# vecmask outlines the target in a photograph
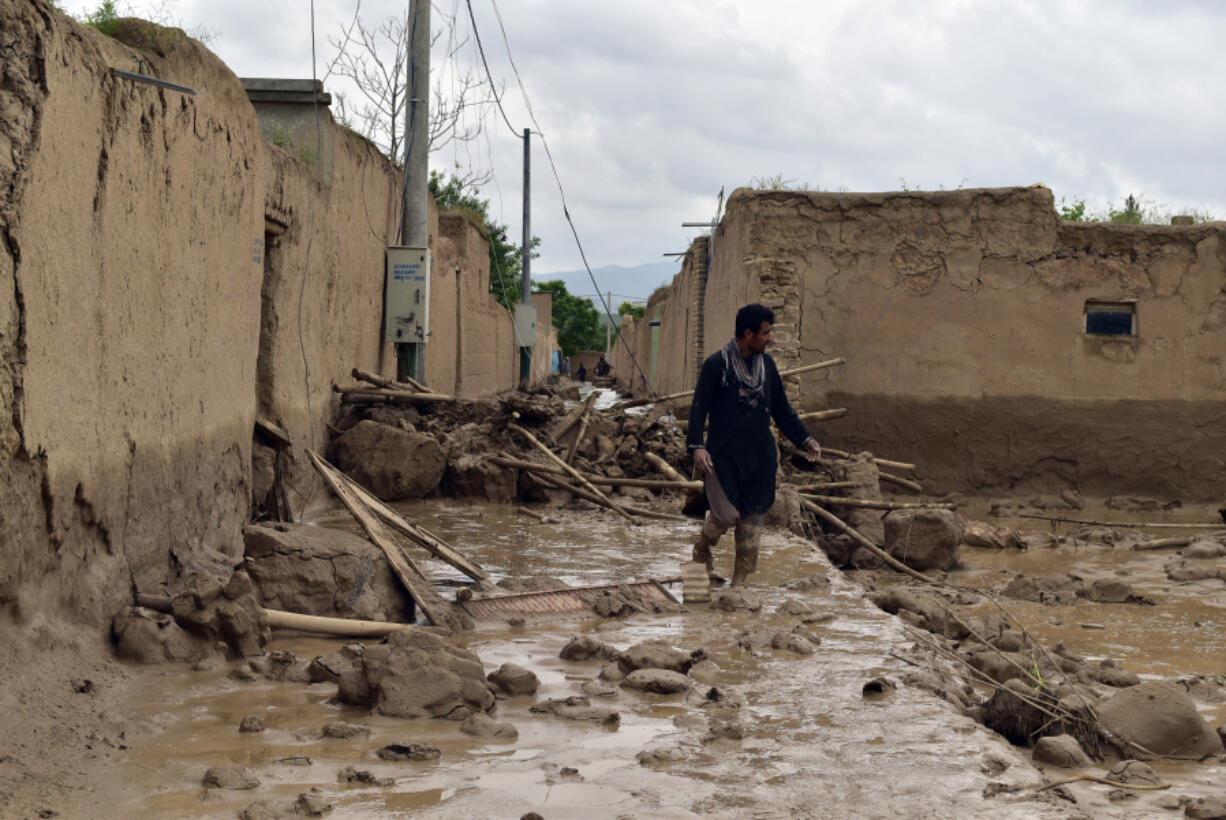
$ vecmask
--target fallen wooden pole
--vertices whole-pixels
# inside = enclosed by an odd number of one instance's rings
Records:
[[[265,613],[270,627],[339,636],[362,638],[375,638],[382,637],[397,631],[420,628],[418,625],[308,615],[265,609]]]
[[[646,460],[662,474],[673,481],[685,485],[698,485],[693,489],[702,489],[702,481],[693,481],[686,478],[663,458],[654,452],[645,452],[644,455]]]
[[[579,423],[577,435],[568,449],[564,460],[568,465],[573,462],[574,456],[586,433],[588,426],[594,398],[598,394],[593,390],[589,395],[579,419]]]
[[[425,385],[407,376],[404,383],[372,374],[355,367],[351,373],[353,378],[372,384],[378,387],[396,390],[413,389],[419,392],[426,393],[432,392]]]
[[[688,489],[697,490],[702,488],[702,482],[686,481],[620,478],[583,474],[585,478],[593,484],[600,486],[631,486],[655,489]],[[501,466],[560,476],[569,475],[563,469],[554,466],[502,456],[488,456],[490,461]]]
[[[488,575],[481,566],[460,553],[435,534],[402,516],[344,473],[338,470],[338,478],[346,483],[351,490],[387,525],[408,538],[439,560],[444,561],[476,581],[484,580]]]
[[[851,537],[890,566],[910,576],[927,584],[936,584],[934,580],[911,568],[889,554],[866,538],[856,530],[848,525],[836,516],[809,500],[802,497],[801,502],[804,507]]]
[[[799,493],[823,493],[829,491],[845,489],[853,489],[861,486],[858,482],[850,481],[837,481],[797,486],[796,489]]]
[[[633,521],[630,515],[619,506],[610,501],[601,491],[589,482],[576,470],[557,456],[547,447],[528,431],[513,422],[507,425],[508,429],[519,433],[545,454],[552,461],[565,470],[568,474],[596,496],[604,500],[604,504],[614,510],[628,521]]]
[[[831,420],[844,417],[848,414],[847,408],[836,408],[799,414],[798,418],[802,421],[820,421]]]
[[[1036,519],[1061,523],[1070,523],[1132,529],[1145,528],[1190,529],[1211,529],[1220,530],[1223,526],[1221,522],[1215,523],[1158,523],[1136,522],[1112,522],[1071,518],[1039,514],[1018,513],[1000,517]]]
[[[1131,549],[1135,551],[1145,551],[1184,547],[1201,538],[1214,538],[1219,536],[1226,535],[1226,531],[1199,533],[1195,535],[1186,535],[1140,542],[1132,545]]]
[[[882,500],[846,498],[830,496],[807,494],[802,494],[802,497],[819,504],[870,509],[893,510],[933,509],[956,510],[956,505],[948,503],[932,502],[898,502]]]
[[[546,520],[545,516],[542,514],[519,505],[516,509],[517,513],[531,517],[540,522],[544,523]]]
[[[362,527],[371,541],[383,551],[392,569],[420,609],[434,625],[451,628],[449,606],[433,589],[428,579],[404,552],[376,516],[346,482],[337,475],[341,472],[312,451],[308,449],[307,454],[317,471]]]
[[[691,397],[695,390],[690,390],[682,392],[649,398],[634,399],[616,404],[615,409],[628,409],[655,403],[661,403]],[[778,372],[781,379],[813,371],[845,364],[845,359],[841,357]]]
[[[580,417],[584,414],[593,401],[596,395],[596,391],[592,391],[584,402],[581,402],[560,421],[551,430],[548,437],[555,445],[578,422]]]
[[[918,482],[887,473],[879,471],[879,480],[890,483],[910,489],[916,492],[922,492],[924,487]]]
[[[452,402],[461,401],[455,396],[410,390],[401,390],[382,388],[354,386],[334,386],[333,390],[345,399],[356,397],[382,398],[388,400],[416,404]]]
[[[537,476],[541,482],[553,487],[564,490],[578,497],[600,506],[612,508],[608,499],[591,493],[586,490],[563,481],[560,476],[540,472]],[[629,514],[641,517],[675,521],[690,521],[685,516],[663,513],[627,505],[623,505],[616,508]]]
[[[915,472],[918,468],[913,464],[874,457],[872,460],[879,467],[883,467],[910,472]],[[827,447],[823,447],[823,454],[846,460],[856,459],[856,455],[849,452]]]

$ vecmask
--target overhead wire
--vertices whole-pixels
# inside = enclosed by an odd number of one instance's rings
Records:
[[[509,62],[520,89],[529,117],[536,129],[534,133],[541,141],[556,184],[558,188],[564,215],[570,228],[584,266],[595,289],[600,293],[600,288],[592,271],[573,219],[570,214],[564,189],[548,142],[534,112],[524,84],[512,55],[506,30],[496,0],[491,0],[494,11],[503,39]],[[630,346],[617,327],[617,335],[641,376],[648,390],[653,396],[658,394]],[[610,307],[602,296],[600,300],[611,327],[615,325]],[[471,0],[466,0],[472,16]],[[476,34],[476,22],[473,16],[473,27]]]
[[[492,77],[477,26],[471,0],[466,0],[467,7],[474,35],[485,71],[490,84],[494,99],[505,123],[515,137],[522,139],[522,135],[511,123],[504,109],[497,89]]]

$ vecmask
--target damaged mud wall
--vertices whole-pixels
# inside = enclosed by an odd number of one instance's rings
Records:
[[[234,557],[243,550],[239,529],[247,513],[261,269],[255,254],[264,227],[259,160],[263,139],[237,79],[216,57],[177,31],[124,22],[114,40],[75,23],[46,3],[0,0],[0,288],[0,485],[0,605],[16,625],[38,625],[51,615],[102,623],[137,589],[154,591],[173,573],[173,566],[208,548]],[[109,68],[140,68],[200,92],[190,96],[120,79]]]
[[[1133,493],[1194,500],[1218,500],[1226,451],[1226,414],[1221,410],[1226,370],[1226,225],[1130,226],[1067,223],[1058,219],[1049,189],[1023,188],[869,194],[737,191],[718,230],[705,298],[706,351],[713,352],[730,334],[737,306],[759,300],[776,310],[775,353],[781,369],[842,354],[849,365],[804,376],[794,388],[803,408],[848,407],[848,417],[821,425],[822,437],[848,449],[864,448],[920,464],[929,490],[1021,494],[1075,490],[1090,496]],[[1132,334],[1087,334],[1086,314],[1100,307],[1132,314]],[[658,384],[661,393],[687,389],[693,385],[679,379]]]

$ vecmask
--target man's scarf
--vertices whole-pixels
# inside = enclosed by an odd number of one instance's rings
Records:
[[[726,368],[725,373],[725,384],[727,384],[727,373],[730,371],[735,379],[738,390],[738,400],[750,407],[756,407],[765,398],[765,371],[764,356],[760,354],[753,355],[747,364],[737,345],[736,339],[732,339],[721,350]]]

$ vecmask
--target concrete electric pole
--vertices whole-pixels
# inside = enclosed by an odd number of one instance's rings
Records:
[[[408,77],[404,145],[405,194],[402,199],[402,246],[426,249],[428,245],[428,186],[430,39],[431,3],[427,0],[410,0]],[[398,378],[410,377],[425,382],[425,336],[405,343],[397,343]],[[428,312],[428,303],[420,306],[420,311]],[[427,275],[429,266],[427,249]]]

